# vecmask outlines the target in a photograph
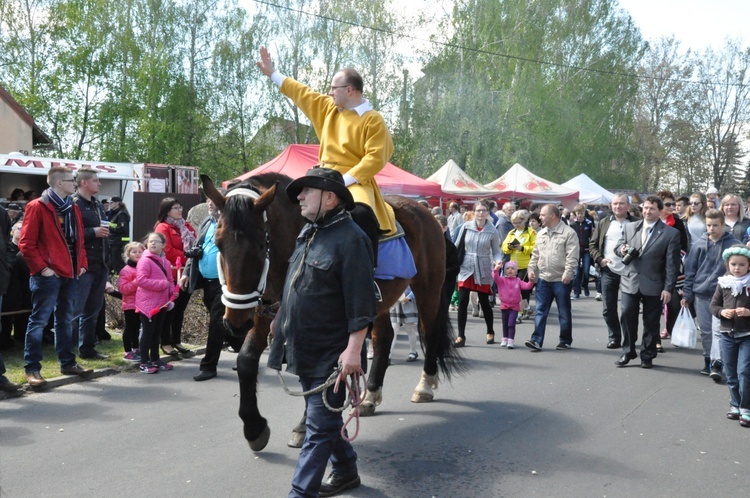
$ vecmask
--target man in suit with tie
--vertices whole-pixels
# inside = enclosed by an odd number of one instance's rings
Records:
[[[621,297],[621,324],[623,335],[623,355],[614,363],[619,367],[625,366],[632,360],[638,357],[635,347],[638,337],[638,317],[639,305],[643,302],[643,338],[640,356],[642,368],[651,368],[653,359],[657,356],[656,348],[662,307],[669,302],[676,283],[680,261],[680,236],[679,231],[663,223],[660,218],[660,212],[663,208],[662,200],[656,196],[648,196],[643,203],[643,218],[641,222],[625,225],[623,236],[614,250],[622,255],[626,267],[620,283]]]

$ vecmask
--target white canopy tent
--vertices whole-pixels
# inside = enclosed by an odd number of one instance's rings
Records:
[[[543,202],[547,201],[558,202],[570,209],[577,203],[578,195],[578,190],[568,188],[544,179],[533,174],[520,164],[516,163],[504,175],[484,187],[494,190],[496,195],[512,199],[530,199]]]
[[[583,173],[562,184],[562,186],[570,188],[579,191],[579,202],[581,203],[594,205],[599,204],[611,204],[613,193],[603,188],[584,173]]]
[[[460,168],[456,162],[450,159],[443,166],[426,179],[439,184],[443,192],[447,194],[474,197],[490,196],[498,194],[496,191],[484,188],[481,183],[473,179],[464,171]]]

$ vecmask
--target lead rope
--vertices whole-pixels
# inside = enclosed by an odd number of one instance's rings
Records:
[[[358,372],[350,375],[351,383],[346,377],[342,378],[340,375],[341,371],[341,365],[337,365],[324,383],[308,391],[293,391],[289,389],[284,380],[280,370],[276,372],[284,390],[288,395],[299,397],[322,393],[322,399],[324,404],[329,411],[340,413],[351,405],[352,409],[346,421],[342,426],[341,431],[341,435],[344,440],[351,442],[355,440],[358,435],[359,429],[359,407],[366,396],[367,390],[363,371]],[[347,391],[347,396],[343,405],[339,408],[330,406],[328,402],[326,392],[329,387],[334,386],[334,392],[338,392],[339,386],[342,379]],[[355,421],[355,430],[354,435],[350,437],[347,435],[346,428],[353,418]]]

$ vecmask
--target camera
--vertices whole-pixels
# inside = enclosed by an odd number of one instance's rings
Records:
[[[635,259],[639,258],[639,250],[634,247],[628,246],[625,250],[625,254],[623,255],[622,260],[623,264],[628,265]]]
[[[189,258],[201,259],[203,255],[203,247],[201,246],[196,246],[186,251],[185,250],[185,255],[188,259]]]

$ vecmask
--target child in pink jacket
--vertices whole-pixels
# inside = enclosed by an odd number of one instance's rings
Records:
[[[159,344],[161,332],[166,312],[174,306],[173,300],[176,296],[174,283],[172,279],[171,265],[164,256],[165,237],[159,233],[151,233],[147,236],[146,249],[136,266],[136,280],[138,287],[136,291],[135,304],[136,309],[139,314],[142,327],[140,342],[141,357],[140,368],[141,373],[152,374],[156,373],[160,370],[171,370],[173,366],[162,361],[159,354]]]
[[[119,291],[122,295],[122,308],[125,319],[125,325],[122,337],[124,352],[124,359],[130,361],[140,361],[139,339],[140,325],[140,321],[139,316],[136,310],[135,299],[137,287],[137,273],[136,266],[142,255],[145,250],[145,246],[139,242],[130,242],[124,247],[123,254],[123,258],[126,264],[119,273],[119,277],[117,282]]]
[[[516,261],[508,261],[504,267],[504,276],[500,275],[499,271],[502,267],[502,263],[497,263],[493,271],[493,277],[498,289],[502,319],[503,336],[501,346],[510,349],[514,349],[514,344],[516,321],[520,308],[520,303],[522,299],[521,290],[529,290],[534,286],[533,282],[526,282],[517,277],[518,267]]]

